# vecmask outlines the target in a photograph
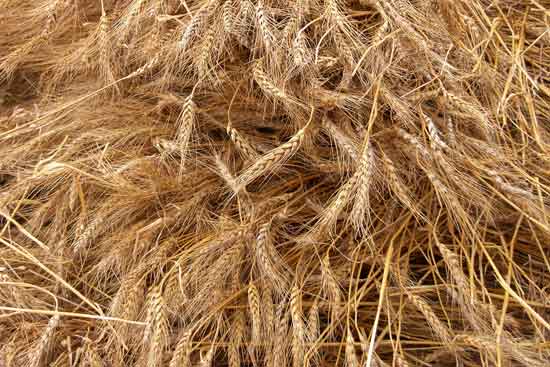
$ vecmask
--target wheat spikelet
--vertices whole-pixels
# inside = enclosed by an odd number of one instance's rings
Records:
[[[250,159],[254,158],[258,155],[256,151],[246,139],[234,128],[228,123],[226,131],[232,141],[239,151],[243,154],[245,158]]]
[[[273,285],[277,287],[284,288],[288,282],[285,275],[275,266],[283,261],[276,255],[276,250],[273,246],[270,239],[270,234],[271,222],[268,222],[260,226],[256,240],[255,253],[258,265],[262,272],[262,276],[270,280]]]
[[[390,22],[386,19],[384,19],[382,24],[378,27],[373,37],[372,43],[375,45],[381,44],[385,39],[390,30]]]
[[[252,333],[251,337],[254,344],[260,344],[261,338],[261,334],[262,326],[261,322],[260,305],[260,298],[258,290],[255,285],[251,283],[248,288],[248,303],[249,311],[251,316],[252,324]]]
[[[291,12],[289,16],[281,33],[280,37],[282,41],[286,41],[292,39],[293,39],[294,35],[297,34],[301,21],[300,15],[295,12]],[[284,50],[280,50],[281,53]]]
[[[338,2],[338,0],[327,0],[326,2],[327,12],[327,16],[335,23],[340,27],[344,28],[345,20],[345,18],[341,11],[341,8]]]
[[[109,84],[115,81],[115,77],[111,68],[111,50],[112,46],[109,37],[109,32],[111,27],[111,23],[109,18],[104,12],[100,18],[99,27],[98,43],[99,51],[99,59],[100,73],[103,80],[104,84]]]
[[[75,254],[81,251],[90,245],[92,241],[94,241],[98,235],[98,231],[103,229],[102,227],[106,220],[106,216],[102,215],[98,215],[90,222],[88,224],[81,233],[75,241],[73,247]]]
[[[492,126],[488,119],[485,111],[481,110],[474,105],[466,101],[450,92],[444,91],[444,95],[446,99],[451,105],[456,107],[464,112],[469,114],[481,122],[481,129],[487,136],[491,136],[495,133],[491,130],[496,126]]]
[[[259,0],[256,7],[256,20],[258,24],[259,28],[261,32],[262,38],[265,44],[265,47],[269,49],[275,46],[277,41],[272,29],[271,25],[271,21],[267,13],[262,0]]]
[[[229,0],[224,3],[222,9],[223,23],[224,27],[224,31],[229,34],[233,33],[235,29],[235,21],[234,6],[233,1]]]
[[[411,210],[416,216],[421,217],[422,215],[419,211],[417,207],[413,202],[411,194],[405,185],[399,177],[393,161],[382,151],[382,162],[384,166],[386,172],[388,176],[388,182],[391,189],[396,195],[400,202]]]
[[[190,356],[191,354],[191,342],[192,332],[188,329],[182,334],[176,346],[168,367],[179,367],[177,366],[187,367],[191,366]]]
[[[433,122],[433,121],[430,117],[426,116],[424,116],[425,120],[427,121],[427,125],[431,141],[432,141],[432,146],[437,150],[445,150],[449,149],[448,145],[443,141],[439,133],[438,129]]]
[[[348,203],[351,195],[352,190],[356,183],[358,178],[355,173],[352,177],[347,180],[345,184],[341,186],[336,195],[324,212],[322,213],[321,218],[318,223],[316,231],[319,236],[326,230],[333,231],[334,227],[339,216],[345,207]]]
[[[53,26],[55,23],[55,14],[59,5],[65,5],[66,3],[65,1],[55,0],[50,2],[46,5],[46,9],[43,10],[46,14],[46,23],[43,31],[42,36],[46,36],[48,32],[52,30]]]
[[[45,360],[52,344],[52,339],[56,330],[59,325],[60,321],[59,315],[53,315],[49,320],[47,325],[45,329],[41,335],[39,340],[34,350],[30,356],[30,366],[35,367],[39,367],[47,363]]]
[[[481,350],[483,350],[491,353],[495,350],[496,346],[494,342],[482,337],[470,335],[457,335],[456,340],[475,347]]]
[[[111,303],[110,309],[110,313],[115,316],[122,318],[135,319],[139,311],[141,299],[143,295],[141,291],[142,282],[138,271],[136,271],[127,275],[122,282],[116,294]]]
[[[146,361],[147,366],[156,366],[162,364],[163,354],[168,336],[167,328],[168,328],[165,310],[165,303],[162,294],[162,286],[156,286],[151,292],[151,296],[148,307],[147,321],[147,326],[144,337],[145,345],[149,345]]]
[[[327,9],[326,10],[327,16],[334,25],[333,33],[334,41],[342,56],[345,64],[344,75],[341,84],[342,87],[347,87],[351,81],[351,71],[355,63],[355,58],[349,37],[352,33],[346,20],[340,9],[342,9],[338,2],[338,0],[328,0],[326,4]]]
[[[233,324],[231,330],[232,335],[231,342],[228,348],[228,361],[229,367],[241,367],[241,360],[240,343],[244,340],[245,324],[245,319],[243,314],[239,309],[235,314]]]
[[[81,187],[80,183],[79,178],[78,176],[75,176],[72,181],[71,190],[70,188],[69,197],[69,203],[68,205],[70,210],[73,211],[77,208],[77,204],[80,198],[79,195],[81,191]]]
[[[430,181],[436,191],[439,200],[443,203],[448,206],[449,210],[453,212],[454,219],[458,221],[463,221],[465,226],[469,225],[468,220],[463,208],[458,198],[436,174],[436,171],[432,169],[423,167],[426,176]],[[439,150],[435,150],[435,154],[432,156],[429,150],[414,136],[402,129],[398,129],[397,132],[399,136],[415,149],[415,152],[420,154],[422,158],[428,161],[432,161],[434,160],[445,169],[446,175],[450,178],[455,178],[455,171],[444,159]]]
[[[293,60],[296,66],[303,68],[304,67],[312,62],[312,58],[308,49],[306,41],[306,37],[304,36],[303,32],[298,32],[292,43],[292,50]]]
[[[441,243],[435,238],[435,243],[437,247],[440,251],[453,279],[457,284],[459,290],[466,291],[470,288],[461,266],[457,255],[453,252],[445,245]]]
[[[275,319],[274,302],[272,290],[270,286],[265,286],[262,290],[262,308],[263,317],[264,339],[266,340],[270,340],[274,334],[275,323]]]
[[[264,93],[270,97],[280,101],[294,103],[293,99],[283,90],[276,86],[268,76],[262,69],[260,63],[256,63],[253,68],[253,75],[254,79],[258,84]]]
[[[292,339],[288,334],[288,330],[289,312],[286,312],[285,303],[281,302],[277,307],[276,314],[276,325],[275,336],[274,341],[272,345],[272,356],[269,361],[271,363],[267,367],[287,366],[287,348],[288,342]]]
[[[341,311],[341,305],[342,299],[340,287],[330,267],[330,260],[328,254],[321,260],[321,266],[322,282],[323,288],[330,298],[332,311],[331,322],[337,322]]]
[[[90,367],[102,367],[104,364],[96,349],[93,344],[90,341],[86,343],[85,350],[85,357]]]
[[[42,43],[43,39],[39,37],[34,37],[26,43],[22,45],[17,48],[12,52],[6,56],[1,59],[0,64],[0,81],[6,82],[11,80],[18,66],[25,57],[26,57]]]
[[[447,120],[447,133],[449,142],[451,146],[455,146],[457,142],[456,139],[455,125],[451,117],[448,117]]]
[[[181,51],[185,51],[191,44],[194,40],[200,33],[203,26],[207,23],[208,19],[212,13],[216,10],[218,4],[218,0],[207,0],[203,5],[192,17],[185,29],[178,43],[178,46]]]
[[[496,171],[492,170],[487,170],[487,172],[493,179],[497,187],[503,192],[509,194],[513,196],[517,196],[521,197],[528,198],[532,197],[534,195],[528,191],[510,184],[504,181],[504,180]]]
[[[370,208],[369,199],[369,192],[374,169],[375,157],[372,145],[367,141],[363,149],[356,173],[358,176],[356,184],[356,194],[351,213],[350,214],[353,222],[356,229],[364,233],[366,232],[368,224],[370,220],[369,215]]]
[[[410,292],[407,292],[407,295],[411,302],[424,316],[426,320],[439,338],[448,346],[450,345],[452,340],[452,336],[447,328],[436,315],[428,303],[419,297]]]
[[[415,148],[418,153],[419,153],[425,158],[429,159],[430,155],[431,156],[429,152],[424,146],[417,138],[406,131],[400,128],[398,129],[397,130],[397,134],[410,145],[410,146]]]
[[[336,144],[338,144],[347,155],[355,162],[359,162],[359,153],[357,148],[349,137],[328,118],[323,118],[323,126],[330,134],[333,138]]]
[[[397,366],[400,367],[408,367],[410,366],[408,362],[400,355],[398,354],[396,357]]]
[[[216,31],[216,26],[212,25],[208,27],[208,28],[202,42],[199,47],[198,57],[196,62],[198,75],[201,80],[207,76],[209,67],[209,61],[212,56],[213,47],[215,39]]]
[[[129,79],[145,73],[149,71],[159,63],[159,55],[157,54],[153,57],[147,62],[145,64],[126,76],[125,79]]]
[[[250,25],[248,21],[255,18],[255,12],[254,5],[248,0],[243,0],[239,2],[239,10],[236,16],[237,21],[235,26],[234,33],[233,33],[241,45],[247,48],[250,48],[250,42],[249,37]]]
[[[306,136],[306,132],[313,118],[313,109],[310,118],[306,125],[302,128],[285,143],[272,150],[260,158],[251,166],[244,171],[238,178],[239,184],[243,187],[245,187],[257,178],[263,175],[268,171],[272,171],[277,167],[283,164],[287,160],[295,154],[302,144]]]
[[[182,106],[181,112],[178,118],[177,129],[175,140],[179,146],[180,153],[182,156],[182,164],[183,164],[185,156],[187,153],[193,130],[195,118],[195,111],[196,107],[193,98],[193,93],[190,93],[185,99]]]
[[[308,331],[308,337],[310,342],[314,342],[318,339],[320,332],[319,306],[317,299],[316,299],[313,304],[310,308],[308,315],[308,321],[307,325]]]
[[[153,143],[154,146],[160,154],[164,156],[169,155],[179,154],[180,150],[178,145],[175,141],[166,139],[158,138],[156,138]]]
[[[239,192],[239,188],[238,186],[235,178],[227,166],[221,159],[219,156],[215,156],[215,160],[216,166],[220,175],[226,183],[229,188],[236,194],[240,193]]]

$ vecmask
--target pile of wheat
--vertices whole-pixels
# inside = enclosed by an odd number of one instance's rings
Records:
[[[550,10],[546,0],[0,0],[0,367],[79,366],[257,366],[280,367],[347,366],[548,366],[550,355]]]

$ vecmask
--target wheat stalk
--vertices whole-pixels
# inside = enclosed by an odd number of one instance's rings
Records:
[[[346,360],[346,365],[349,367],[359,367],[359,362],[356,354],[355,347],[355,341],[351,332],[348,327],[348,329],[346,333],[345,354]]]

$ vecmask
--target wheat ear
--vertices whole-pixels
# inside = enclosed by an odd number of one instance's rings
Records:
[[[273,170],[276,167],[282,164],[296,153],[305,139],[307,130],[313,120],[314,110],[312,107],[310,118],[304,127],[299,130],[289,141],[275,148],[260,158],[250,167],[241,174],[238,179],[240,186],[245,187],[257,178],[264,174],[269,170]]]
[[[49,319],[48,323],[39,340],[34,351],[30,356],[30,366],[35,367],[40,367],[47,364],[45,360],[49,351],[54,333],[60,322],[60,318],[59,315],[54,315]]]

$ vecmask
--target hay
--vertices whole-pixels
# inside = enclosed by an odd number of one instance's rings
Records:
[[[96,0],[0,0],[0,366],[296,366],[547,366],[550,355],[550,225],[549,218],[550,168],[549,5],[548,1],[432,0]]]

